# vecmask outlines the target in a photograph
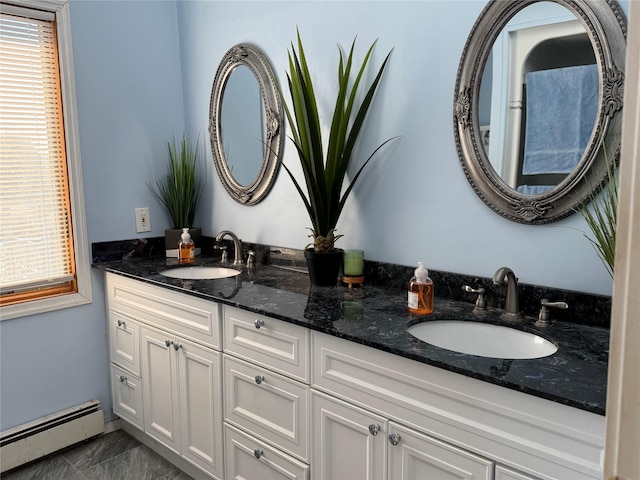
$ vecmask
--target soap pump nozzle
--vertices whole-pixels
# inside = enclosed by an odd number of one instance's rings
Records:
[[[428,277],[428,271],[425,266],[423,262],[418,262],[418,266],[414,271],[414,275],[417,280],[421,283],[425,283]]]

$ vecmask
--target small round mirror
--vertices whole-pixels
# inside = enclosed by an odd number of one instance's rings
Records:
[[[215,166],[224,188],[234,200],[242,204],[251,205],[262,201],[272,186],[280,164],[279,155],[282,149],[284,140],[281,130],[284,114],[272,71],[264,56],[254,47],[246,44],[240,44],[231,48],[224,56],[220,64],[213,84],[211,96],[209,130]]]
[[[626,19],[616,1],[594,2],[587,0],[511,0],[489,2],[480,15],[469,36],[462,55],[456,81],[454,105],[454,130],[459,157],[468,180],[476,193],[492,210],[510,220],[530,224],[543,224],[559,220],[575,212],[608,177],[609,168],[619,155],[626,41]]]

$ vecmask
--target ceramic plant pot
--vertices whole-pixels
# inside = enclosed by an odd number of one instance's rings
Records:
[[[317,253],[311,248],[305,250],[304,254],[306,259],[311,282],[312,285],[321,286],[335,286],[337,282],[343,259],[343,249],[334,249],[334,251],[329,253]]]

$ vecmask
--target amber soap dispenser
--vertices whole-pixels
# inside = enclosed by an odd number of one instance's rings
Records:
[[[433,282],[428,276],[428,271],[422,262],[418,262],[418,267],[414,270],[414,275],[408,283],[408,309],[410,313],[417,314],[432,314],[434,307],[434,287]]]
[[[195,263],[195,246],[193,241],[189,233],[189,228],[182,228],[181,240],[178,245],[179,255],[179,263]]]

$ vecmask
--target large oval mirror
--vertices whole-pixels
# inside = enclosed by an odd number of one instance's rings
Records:
[[[533,0],[498,1],[490,1],[478,18],[465,45],[456,80],[454,128],[459,157],[467,178],[479,197],[498,214],[519,223],[542,224],[558,220],[574,213],[605,180],[610,162],[615,162],[619,153],[626,39],[626,19],[616,1],[562,0],[545,1]]]
[[[256,48],[247,44],[238,44],[231,48],[223,57],[217,71],[212,88],[210,107],[209,132],[215,167],[223,185],[231,197],[241,204],[252,205],[263,199],[273,185],[280,163],[279,157],[284,140],[281,130],[284,115],[273,72],[265,58]]]

